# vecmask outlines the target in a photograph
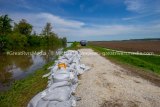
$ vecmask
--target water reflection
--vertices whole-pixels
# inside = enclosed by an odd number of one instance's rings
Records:
[[[45,55],[34,55],[36,54],[30,55],[0,55],[0,90],[4,90],[8,88],[14,80],[22,79],[23,78],[27,76],[27,75],[40,68],[45,64],[49,62],[55,58],[56,50],[59,48],[44,48],[46,49],[36,50],[38,52],[44,52],[47,54]],[[36,51],[33,49],[29,49],[31,50],[26,50],[29,51]]]

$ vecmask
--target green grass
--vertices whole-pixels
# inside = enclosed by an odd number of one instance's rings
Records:
[[[92,49],[105,56],[106,57],[111,58],[109,59],[113,59],[117,61],[122,62],[122,63],[131,65],[136,67],[141,68],[147,71],[150,71],[156,74],[160,75],[160,56],[156,56],[140,55],[107,55],[103,53],[105,53],[116,52],[114,53],[121,54],[120,52],[117,52],[110,49],[109,51],[108,49],[96,46],[90,46]]]
[[[71,46],[64,49],[64,51],[69,50],[77,50],[81,48],[83,47],[81,47],[79,42],[72,42]]]
[[[42,68],[38,70],[24,79],[15,81],[11,88],[10,89],[10,90],[4,92],[0,92],[0,107],[26,107],[31,98],[39,92],[45,89],[47,84],[48,78],[42,78],[43,75],[49,72],[48,67],[54,64],[54,62],[51,62],[47,64]]]

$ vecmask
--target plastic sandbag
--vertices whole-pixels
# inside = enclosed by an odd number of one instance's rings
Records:
[[[72,85],[71,89],[73,94],[75,94],[77,86],[78,86],[78,83],[77,83],[73,85]]]
[[[79,64],[77,67],[76,65],[76,70],[78,74],[79,76],[79,74],[83,74],[84,72],[84,70],[80,68]]]
[[[72,73],[70,73],[69,69],[61,69],[59,70],[53,74],[52,75],[53,81],[54,83],[64,81],[70,81],[72,78]]]
[[[47,94],[45,94],[46,90],[45,90],[39,93],[30,100],[30,102],[29,102],[27,107],[36,107],[39,100]]]
[[[69,81],[69,79],[70,75],[66,73],[67,74],[57,74],[53,76],[53,82],[56,82],[54,83],[64,81]]]
[[[42,99],[41,98],[38,102],[36,107],[47,107],[47,106],[49,102],[50,101],[45,101]]]
[[[57,102],[53,101],[55,102],[50,101],[48,105],[48,107],[72,107],[72,101],[70,100],[62,102]]]
[[[48,89],[49,92],[52,92],[55,88],[65,86],[70,86],[71,84],[71,82],[65,81],[61,81],[63,82],[58,82],[51,85]]]
[[[61,102],[64,101],[69,100],[69,99],[71,95],[71,88],[68,86],[63,86],[65,87],[61,87],[55,88],[52,92],[46,93],[48,94],[41,99],[43,99],[47,101],[57,101]]]
[[[56,104],[60,102],[58,101],[49,101],[48,106],[46,107],[58,107],[55,105],[58,105]]]
[[[83,64],[80,64],[80,60],[81,56],[79,51],[69,50],[65,52],[64,53],[64,54],[57,59],[59,60],[56,60],[54,65],[49,68],[51,70],[50,73],[43,75],[43,77],[48,77],[48,88],[40,93],[39,93],[34,97],[31,100],[28,105],[28,107],[72,107],[76,106],[76,98],[71,94],[75,93],[75,91],[78,85],[78,79],[77,75],[79,75],[83,73],[85,71],[91,68],[88,67]],[[59,68],[57,64],[63,63],[67,64],[65,68]]]
[[[91,68],[89,67],[84,64],[80,64],[80,68],[84,70],[85,71],[89,70]]]
[[[43,78],[47,77],[51,75],[51,72],[48,73],[43,75],[42,78]]]

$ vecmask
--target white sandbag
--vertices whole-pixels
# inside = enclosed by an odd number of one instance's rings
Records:
[[[74,58],[72,62],[72,63],[79,64],[80,62],[78,58]]]
[[[69,70],[70,69],[61,69],[59,70],[53,74],[52,73],[53,82],[57,83],[56,82],[66,81],[70,81],[72,78],[72,76]]]
[[[54,74],[51,75],[61,74],[65,74],[70,72],[70,70],[68,69],[60,68],[62,69],[58,69]]]
[[[49,102],[48,107],[72,107],[72,100],[68,100],[68,101],[61,102],[57,102],[53,101],[54,102],[51,101]]]
[[[36,107],[38,102],[41,98],[41,93],[39,93],[31,99],[27,106],[28,107]]]
[[[64,56],[68,61],[72,56],[72,54],[64,54]]]
[[[77,83],[73,85],[72,84],[71,91],[74,95],[75,94],[77,86],[78,86],[78,83]]]
[[[75,107],[76,105],[76,99],[78,99],[73,96],[71,96],[69,100],[63,102],[53,101],[49,101],[48,105],[46,106],[49,107]]]
[[[51,74],[52,74],[58,70],[58,64],[55,64],[53,68],[51,70]]]
[[[57,105],[55,106],[60,107],[72,107],[72,101],[70,100],[68,101],[66,101],[57,103]]]
[[[72,84],[76,84],[78,81],[78,79],[77,74],[76,74],[72,72],[71,71],[70,76]]]
[[[65,86],[70,86],[71,84],[71,82],[65,81],[61,81],[63,82],[58,82],[51,85],[48,89],[49,92],[52,92],[55,88]]]
[[[42,78],[43,78],[47,77],[51,75],[51,72],[48,73],[43,75]]]
[[[91,68],[89,67],[84,64],[80,64],[80,68],[84,70],[85,71],[89,70]]]
[[[68,64],[68,60],[66,59],[62,59],[57,62],[59,63],[65,63],[67,65]]]
[[[71,88],[68,86],[63,86],[65,87],[60,87],[56,88],[51,92],[47,93],[47,95],[42,98],[43,100],[50,101],[59,101],[60,102],[65,101],[70,99],[71,93]]]
[[[72,107],[76,106],[76,100],[74,96],[71,94],[74,94],[78,85],[78,79],[77,75],[79,75],[90,69],[89,67],[84,65],[85,64],[80,64],[80,61],[81,55],[79,51],[69,50],[65,52],[64,53],[62,56],[59,56],[58,60],[56,60],[54,65],[50,67],[49,66],[50,71],[51,72],[42,76],[44,77],[48,77],[48,82],[47,89],[39,93],[34,97],[31,100],[28,105],[28,107]],[[58,64],[61,64],[59,63],[64,63],[66,64],[66,68],[58,68]]]
[[[47,88],[48,87],[49,87],[53,84],[53,80],[51,78],[48,82]]]
[[[42,99],[40,99],[37,104],[36,107],[47,107],[49,102],[50,101],[46,101]]]
[[[55,105],[58,105],[56,104],[60,102],[58,101],[49,101],[48,105],[46,106],[49,107],[58,107]]]
[[[80,68],[80,65],[77,65],[76,68],[76,70],[78,74],[79,75],[84,73],[84,70]]]
[[[36,95],[32,98],[28,104],[28,106],[26,107],[36,107],[39,100],[47,94],[45,94],[46,90],[45,90],[41,92]]]
[[[82,74],[86,71],[90,69],[91,68],[83,64],[78,64],[80,65],[76,66],[76,71],[77,69],[78,74]]]
[[[53,81],[54,83],[64,81],[69,81],[70,79],[69,80],[70,75],[66,73],[67,74],[59,74],[53,75]]]

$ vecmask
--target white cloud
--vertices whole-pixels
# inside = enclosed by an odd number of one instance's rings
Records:
[[[152,12],[157,13],[158,12],[159,14],[160,10],[160,6],[159,8],[160,1],[158,0],[125,0],[124,2],[126,5],[126,9],[129,11],[140,13],[154,13]]]
[[[151,13],[147,14],[144,14],[131,17],[127,17],[121,19],[123,20],[131,20],[138,19],[150,16],[155,15],[157,15],[157,13]]]
[[[93,25],[85,23],[80,21],[70,20],[48,13],[40,13],[34,14],[28,13],[11,13],[10,15],[16,22],[23,18],[28,20],[34,27],[35,30],[40,33],[46,22],[51,22],[53,26],[53,30],[59,35],[69,37],[69,40],[75,40],[81,38],[90,38],[90,40],[92,40],[92,36],[97,37],[97,41],[98,40],[103,36],[107,37],[112,36],[123,37],[123,35],[138,35],[143,34],[144,37],[148,35],[148,36],[156,34],[160,34],[159,28],[160,30],[160,24],[152,25],[152,24],[147,26],[145,25],[129,25],[117,24],[111,25],[102,24],[104,25],[93,24]]]
[[[153,0],[155,1],[151,0],[125,0],[124,2],[126,6],[126,9],[129,11],[133,12],[138,13],[138,15],[129,17],[122,18],[122,20],[131,20],[138,19],[151,16],[155,15],[159,15],[160,13],[160,5],[159,7],[160,1],[158,0]]]
[[[41,20],[48,22],[46,21],[53,23],[53,25],[55,25],[57,27],[65,27],[78,28],[85,25],[83,22],[71,20],[64,19],[58,16],[52,14],[46,13],[41,13],[37,15],[36,16],[37,19],[43,19]]]
[[[26,0],[11,0],[13,1],[9,0],[0,0],[0,4],[6,6],[4,5],[14,7],[20,7],[26,9],[33,9],[30,5]]]
[[[125,0],[125,3],[127,7],[127,10],[137,12],[142,11],[143,5],[142,1],[144,0]]]
[[[58,16],[52,14],[46,13],[40,13],[36,14],[32,13],[12,13],[10,14],[9,14],[13,19],[16,23],[17,22],[21,20],[21,19],[25,19],[34,26],[35,30],[39,32],[39,34],[41,30],[47,22],[50,22],[53,26],[53,27],[58,29],[59,28],[67,28],[76,29],[81,27],[85,25],[83,22],[72,20],[64,19]]]

